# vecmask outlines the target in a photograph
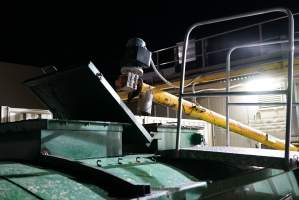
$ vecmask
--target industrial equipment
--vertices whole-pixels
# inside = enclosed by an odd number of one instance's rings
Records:
[[[256,191],[266,191],[280,188],[282,184],[287,185],[295,185],[296,170],[287,172],[281,169],[263,168],[256,168],[249,165],[240,166],[240,158],[247,161],[250,157],[236,154],[224,157],[222,162],[212,160],[208,157],[202,159],[194,158],[183,158],[178,159],[167,153],[168,140],[171,133],[165,128],[157,143],[158,147],[151,146],[152,150],[148,150],[148,143],[155,143],[152,137],[135,118],[94,65],[91,63],[87,66],[83,66],[66,71],[57,72],[26,82],[32,90],[52,111],[55,117],[61,116],[59,120],[38,119],[0,124],[0,154],[1,162],[0,166],[1,198],[6,199],[62,199],[80,199],[88,197],[90,199],[105,199],[113,197],[122,198],[137,198],[155,199],[159,198],[194,199],[202,198],[221,199],[226,196],[240,198],[245,195],[248,199],[252,195],[259,195],[270,198],[283,197],[291,193],[294,197],[299,195],[296,188],[286,187],[275,193],[260,193]],[[273,165],[274,168],[281,168],[280,158],[252,155],[261,159],[259,164]],[[191,132],[186,129],[182,134],[186,133],[188,137],[181,137],[191,144],[199,144],[188,136]],[[274,181],[276,185],[270,187],[263,185],[268,182]],[[156,154],[148,154],[158,150],[166,150]],[[89,90],[82,86],[82,82],[89,86]],[[113,122],[98,122],[107,119]],[[133,144],[135,149],[127,148]],[[77,121],[79,118],[86,121]],[[285,180],[282,183],[276,180]],[[117,117],[113,113],[118,113]]]
[[[284,141],[261,131],[255,129],[231,119],[230,120],[230,130],[236,133],[257,141],[270,147],[276,149],[284,149],[284,145],[285,145]],[[183,112],[188,115],[195,118],[206,121],[218,126],[225,128],[226,126],[225,121],[225,117],[208,109],[201,106],[185,100],[183,102]],[[170,107],[177,110],[178,108],[178,97],[167,92],[159,90],[157,90],[153,87],[147,84],[143,83],[141,93],[150,90],[152,91],[154,98],[154,102]],[[293,145],[291,145],[290,148],[293,151],[298,151],[299,149]]]
[[[121,72],[126,78],[126,83],[125,85],[127,90],[133,90],[133,91],[137,90],[137,85],[140,78],[143,74],[143,68],[148,68],[150,65],[151,55],[151,51],[147,50],[145,42],[142,39],[138,38],[133,38],[128,41],[126,48],[125,54],[122,63]]]
[[[236,120],[229,119],[229,125],[226,124],[226,118],[223,116],[199,105],[183,100],[182,103],[182,111],[189,116],[209,122],[220,127],[227,128],[225,127],[229,126],[229,130],[241,135],[257,141],[271,148],[278,149],[284,149],[285,145],[284,141],[280,139],[263,132],[255,129],[248,126],[235,121]],[[137,94],[135,91],[135,96],[140,95],[139,101],[143,102],[143,106],[148,111],[145,113],[150,113],[152,101],[159,104],[178,110],[179,106],[179,98],[165,91],[161,91],[161,87],[157,89],[151,86],[140,81],[136,80],[136,82],[139,82],[139,89]],[[122,79],[130,80],[132,75],[128,74],[125,76],[120,76],[118,82],[118,87],[122,90],[127,91],[127,87],[128,83],[122,82]],[[151,64],[160,77],[166,82],[166,85],[177,87],[175,84],[170,83],[158,72],[154,65],[151,59]],[[290,150],[294,151],[298,151],[299,149],[293,145],[290,145]],[[121,93],[120,95],[124,98],[131,96],[130,93],[125,94]],[[189,81],[188,86],[192,82],[197,82],[201,79],[196,78],[191,81]],[[147,57],[142,55],[147,53],[141,53],[140,57]],[[154,97],[149,97],[150,94]],[[137,85],[135,90],[137,90]]]
[[[279,150],[207,146],[199,127],[179,126],[179,149],[177,137],[176,124],[151,123],[143,126],[117,94],[96,66],[91,62],[67,70],[57,71],[29,80],[24,83],[49,109],[54,114],[54,119],[35,119],[0,123],[0,199],[165,199],[299,199],[299,173],[298,169],[299,155],[297,146],[290,145],[289,157],[286,164],[284,148],[286,143],[265,133],[231,120],[230,121],[230,130],[256,140]],[[180,102],[177,97],[146,84],[140,80],[143,66],[154,65],[150,53],[145,47],[145,43],[139,39],[129,40],[127,55],[122,70],[122,77],[117,81],[117,85],[125,90],[125,95],[129,94],[129,99],[149,91],[154,101],[178,110]],[[193,103],[182,100],[182,108],[189,115],[215,124],[226,128],[225,117]],[[244,15],[249,16],[270,12],[269,10]],[[285,9],[273,9],[281,11]]]

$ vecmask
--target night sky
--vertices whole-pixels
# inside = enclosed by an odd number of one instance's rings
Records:
[[[236,2],[230,1],[199,0],[195,1],[173,1],[167,0],[153,1],[130,1],[109,1],[109,4],[99,1],[93,4],[84,3],[84,5],[72,3],[66,4],[35,4],[31,6],[25,5],[1,6],[0,31],[0,61],[19,63],[38,66],[54,65],[59,68],[64,66],[82,63],[92,60],[106,76],[115,76],[119,69],[119,62],[127,40],[132,37],[142,37],[146,42],[149,50],[154,50],[173,45],[177,42],[182,41],[187,27],[195,22],[260,9],[282,6],[290,8],[294,12],[299,12],[299,1],[252,0],[250,1],[240,0]],[[207,35],[245,24],[255,22],[263,18],[258,18],[226,24],[202,28],[200,35]]]

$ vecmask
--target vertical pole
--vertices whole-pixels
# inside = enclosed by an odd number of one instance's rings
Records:
[[[185,36],[184,43],[182,58],[182,63],[180,80],[180,84],[179,95],[178,103],[177,122],[177,126],[176,145],[176,152],[177,156],[179,155],[180,145],[181,124],[182,116],[182,112],[183,108],[182,103],[183,100],[182,95],[184,93],[185,77],[186,60],[187,54],[188,44],[189,40],[189,36],[192,31],[196,26],[192,26],[187,32]]]
[[[226,110],[226,146],[230,146],[230,134],[229,117],[230,119],[229,114],[229,96],[226,96],[226,108],[225,106]],[[226,72],[226,92],[229,92],[230,90],[230,64],[231,66],[230,59],[231,53],[232,51],[230,50],[227,55],[227,59]]]
[[[286,167],[288,168],[290,165],[290,142],[291,132],[292,110],[293,90],[293,73],[294,53],[294,19],[292,14],[290,10],[287,10],[288,18],[289,22],[288,27],[289,50],[288,59],[288,80],[287,97],[286,126],[285,147],[285,155]]]

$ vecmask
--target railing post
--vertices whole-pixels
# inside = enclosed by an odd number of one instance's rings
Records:
[[[230,146],[230,132],[229,117],[230,119],[229,112],[229,98],[230,100],[229,96],[226,96],[226,108],[225,106],[226,110],[226,146]],[[229,58],[227,59],[226,72],[226,92],[228,93],[230,90],[230,66],[231,68],[230,59],[231,52],[229,50],[228,56],[229,54]]]
[[[293,87],[293,74],[294,54],[294,19],[292,14],[290,10],[287,9],[288,21],[289,21],[288,28],[289,51],[288,58],[288,80],[287,97],[286,126],[285,147],[285,155],[286,167],[288,168],[290,165],[290,141],[292,126],[291,128],[292,115]]]
[[[285,157],[286,167],[288,168],[290,163],[289,152],[290,141],[292,126],[291,128],[292,116],[292,109],[293,105],[297,105],[297,102],[295,103],[292,102],[294,96],[292,92],[294,92],[293,89],[293,73],[294,51],[294,35],[292,35],[293,31],[293,26],[292,24],[293,22],[290,18],[289,23],[289,40],[274,41],[270,42],[265,42],[257,44],[252,44],[242,45],[236,46],[230,49],[227,55],[227,65],[226,70],[227,74],[227,78],[229,78],[230,69],[231,61],[231,56],[232,52],[236,50],[236,49],[253,47],[270,45],[279,44],[289,43],[290,48],[289,50],[288,81],[288,87],[286,91],[287,99],[287,104],[286,102],[287,108],[286,128],[285,145]],[[241,104],[245,106],[245,103]],[[237,105],[237,103],[234,104]],[[253,105],[253,103],[250,104]],[[225,122],[228,123],[228,121]]]

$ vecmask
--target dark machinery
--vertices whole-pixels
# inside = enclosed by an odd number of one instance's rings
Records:
[[[126,46],[126,49],[124,57],[122,61],[122,65],[121,70],[122,75],[125,75],[126,79],[127,80],[125,85],[128,90],[137,90],[138,80],[142,77],[143,73],[143,68],[147,68],[150,67],[151,55],[151,51],[147,50],[145,42],[142,39],[138,38],[133,38],[128,41],[128,42]]]
[[[133,38],[128,41],[125,52],[124,57],[122,61],[121,74],[116,82],[116,85],[119,90],[124,90],[128,92],[128,99],[130,100],[135,97],[139,95],[138,102],[138,114],[145,115],[150,115],[152,106],[153,96],[152,92],[150,90],[144,93],[141,93],[143,83],[142,78],[144,68],[149,68],[151,63],[151,52],[146,48],[146,44],[142,39],[138,38]]]

